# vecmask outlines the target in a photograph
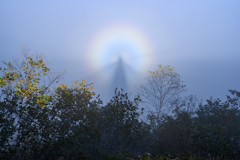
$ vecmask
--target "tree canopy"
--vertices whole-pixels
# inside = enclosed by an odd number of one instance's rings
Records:
[[[180,76],[175,72],[173,67],[159,65],[159,69],[155,72],[149,72],[150,76],[147,79],[147,85],[142,85],[138,86],[139,95],[132,100],[129,99],[129,95],[122,90],[116,89],[111,100],[104,105],[99,97],[93,91],[93,83],[86,83],[85,80],[76,80],[69,88],[66,83],[58,84],[60,79],[65,72],[51,73],[42,54],[36,53],[32,55],[28,54],[29,50],[24,49],[24,60],[20,63],[16,60],[3,64],[0,82],[1,95],[0,102],[0,159],[34,160],[43,159],[58,159],[62,157],[65,159],[84,159],[123,160],[127,159],[146,160],[154,159],[158,160],[178,158],[179,159],[239,159],[240,155],[240,150],[239,146],[240,138],[240,113],[239,106],[240,92],[233,90],[229,90],[231,95],[227,96],[227,100],[223,102],[219,99],[208,99],[205,104],[202,102],[198,103],[197,98],[191,95],[182,100],[179,96],[185,87],[180,80]],[[146,102],[150,105],[154,106],[156,110],[148,113],[147,117],[149,121],[139,120],[145,109],[139,110],[139,105],[142,101]],[[173,114],[162,114],[163,108],[171,109]],[[146,99],[141,100],[141,96]]]

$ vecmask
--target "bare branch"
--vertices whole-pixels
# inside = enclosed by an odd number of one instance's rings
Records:
[[[146,85],[140,84],[142,85],[136,85],[135,88],[135,92],[139,95],[144,98],[142,101],[142,103],[148,104],[156,109],[156,112],[159,118],[160,114],[161,114],[165,111],[170,111],[172,108],[172,103],[176,101],[179,97],[179,93],[183,92],[185,87],[180,80],[180,75],[175,72],[173,67],[169,66],[165,66],[159,65],[159,66],[158,70],[154,72],[150,71],[149,72],[150,76],[147,77],[147,81]]]

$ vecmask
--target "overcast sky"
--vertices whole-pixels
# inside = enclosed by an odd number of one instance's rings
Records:
[[[95,92],[105,100],[113,95],[114,86],[124,86],[128,92],[132,91],[134,85],[144,83],[148,70],[156,70],[159,64],[174,66],[181,77],[188,91],[184,95],[194,94],[200,99],[205,99],[211,97],[225,99],[229,89],[240,90],[240,0],[209,0],[189,1],[183,0],[179,1],[159,0],[114,0],[62,1],[58,0],[46,1],[8,0],[10,1],[0,1],[0,60],[9,61],[20,56],[21,47],[28,45],[32,52],[43,52],[47,59],[51,62],[50,66],[51,71],[67,70],[65,77],[61,82],[70,85],[76,80],[85,79],[87,83],[94,82]]]

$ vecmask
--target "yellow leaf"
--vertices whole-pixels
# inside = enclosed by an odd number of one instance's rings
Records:
[[[81,83],[85,84],[85,80],[82,79]]]

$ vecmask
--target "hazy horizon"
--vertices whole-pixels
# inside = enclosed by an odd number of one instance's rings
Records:
[[[157,70],[159,64],[174,66],[180,75],[187,90],[183,95],[195,95],[200,99],[205,100],[211,96],[215,98],[225,99],[229,89],[240,90],[240,75],[239,71],[240,47],[240,16],[240,1],[159,1],[153,0],[145,1],[31,1],[2,1],[0,7],[0,47],[1,61],[12,61],[14,57],[21,57],[20,51],[23,45],[32,48],[31,53],[38,52],[43,52],[47,60],[51,62],[49,67],[52,71],[67,70],[65,77],[61,82],[69,85],[77,80],[85,79],[87,83],[94,83],[95,92],[106,102],[113,95],[115,86],[124,87],[130,94],[136,84],[142,84],[147,76],[147,70]]]

